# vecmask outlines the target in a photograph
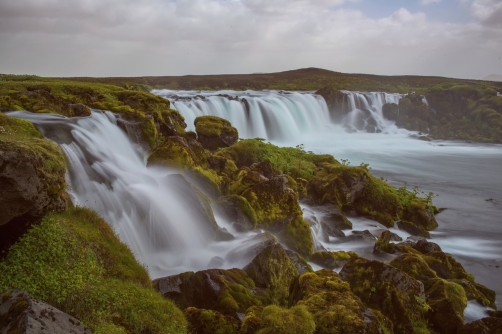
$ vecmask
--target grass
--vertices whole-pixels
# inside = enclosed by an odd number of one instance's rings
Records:
[[[186,322],[180,310],[170,302],[154,291],[145,268],[138,264],[130,250],[120,242],[110,227],[96,214],[90,210],[82,208],[75,208],[59,214],[51,214],[45,217],[41,223],[31,228],[16,244],[11,247],[7,256],[0,264],[0,290],[21,289],[79,319],[95,333],[186,333]]]

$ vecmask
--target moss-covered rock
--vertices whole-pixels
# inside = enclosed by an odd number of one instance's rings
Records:
[[[446,253],[439,251],[436,251],[425,254],[423,257],[431,269],[435,271],[438,277],[446,279],[467,279],[472,281],[473,279],[472,275],[468,274],[460,263],[455,260],[452,256]]]
[[[341,280],[339,276],[335,272],[328,270],[322,270],[312,273],[306,273],[298,277],[295,281],[292,287],[290,301],[290,305],[301,305],[306,307],[309,312],[313,314],[316,325],[316,333],[371,333],[392,333],[392,324],[386,326],[384,322],[379,320],[377,315],[366,307],[357,296],[353,294],[348,283]]]
[[[449,333],[453,334],[457,333],[457,329],[463,325],[464,319],[463,313],[467,305],[467,299],[463,288],[459,285],[442,279],[437,278],[435,279],[431,279],[427,284],[427,290],[426,294],[428,307],[428,319],[433,329],[441,333],[449,334]]]
[[[420,255],[412,253],[408,253],[399,255],[388,263],[392,266],[397,268],[425,284],[432,279],[437,278],[436,273],[430,269],[426,262],[424,261]]]
[[[393,103],[387,103],[383,105],[382,109],[383,115],[386,119],[396,121],[399,115],[399,109],[397,104]]]
[[[332,121],[340,121],[343,117],[345,115],[349,112],[349,107],[346,94],[332,87],[327,86],[314,93],[322,96],[326,102]]]
[[[232,126],[230,122],[222,118],[215,116],[200,116],[195,119],[194,123],[198,139],[204,148],[211,150],[215,150],[221,147],[228,147],[238,141],[238,130]]]
[[[152,152],[148,158],[148,165],[163,165],[169,167],[175,167],[184,169],[188,169],[198,165],[199,158],[192,149],[185,138],[177,136],[170,137],[167,137],[165,141],[154,150]]]
[[[333,252],[335,251],[320,251],[312,254],[310,261],[324,268],[329,269],[334,269],[340,267],[353,257],[358,257],[357,253],[351,252],[339,251]]]
[[[431,230],[437,228],[438,224],[431,209],[424,200],[418,199],[413,199],[410,204],[405,207],[403,214],[403,219],[412,222],[419,227],[421,227],[426,230]]]
[[[24,120],[11,118],[0,112],[0,125],[4,130],[0,135],[0,212],[0,225],[5,224],[15,217],[25,216],[36,217],[42,217],[48,212],[65,210],[66,204],[63,196],[66,186],[65,178],[66,166],[66,160],[60,149],[53,143],[45,139],[30,122]]]
[[[314,245],[311,231],[309,223],[303,219],[302,215],[292,215],[276,224],[270,229],[276,233],[280,241],[288,247],[306,258],[310,257],[314,250]]]
[[[287,334],[293,332],[300,334],[313,334],[316,328],[313,317],[308,311],[307,308],[302,305],[295,306],[289,309],[284,309],[274,305],[266,306],[261,313],[261,323],[260,330],[255,333],[260,334]]]
[[[256,227],[257,221],[256,214],[254,210],[249,203],[244,197],[236,195],[231,195],[229,196],[221,197],[218,201],[219,205],[229,221],[232,222],[234,228],[239,231],[248,231],[252,230]]]
[[[426,238],[430,238],[430,233],[421,226],[416,225],[411,222],[404,220],[398,220],[396,224],[398,228],[407,232],[414,236],[418,236]]]
[[[230,180],[227,187],[227,194],[234,195],[240,195],[246,190],[251,188],[260,183],[269,180],[259,173],[260,172],[250,170],[248,167],[241,167],[241,168],[233,172],[230,177]]]
[[[245,263],[250,261],[265,248],[272,244],[276,243],[277,239],[272,233],[268,232],[261,232],[250,238],[241,242],[241,244],[227,253],[226,259],[230,262],[236,262],[241,261]]]
[[[474,300],[486,307],[490,307],[491,308],[496,309],[496,305],[495,303],[496,297],[496,293],[492,290],[481,284],[471,281],[467,279],[451,279],[450,281],[459,285],[463,288],[466,294],[468,300]]]
[[[154,280],[154,287],[165,297],[173,300],[181,308],[193,307],[217,311],[223,314],[239,319],[238,314],[244,314],[248,308],[255,305],[259,306],[263,304],[261,297],[266,301],[268,300],[262,289],[257,288],[252,280],[245,271],[238,269],[222,270],[224,269],[211,269],[194,273],[188,272]]]
[[[280,244],[276,243],[270,245],[265,248],[247,265],[243,269],[254,282],[257,286],[267,290],[273,300],[278,304],[283,305],[287,304],[287,299],[289,295],[289,288],[291,283],[298,274],[298,271]]]
[[[321,223],[325,228],[327,233],[331,236],[340,236],[338,231],[348,229],[352,229],[352,221],[348,220],[344,213],[340,211],[339,207],[334,204],[327,203],[323,205],[314,207],[319,214]]]
[[[286,249],[285,251],[288,257],[289,257],[293,264],[296,268],[298,272],[298,274],[302,274],[306,272],[313,272],[313,270],[309,263],[304,259],[301,255],[294,251]]]
[[[424,310],[421,303],[416,299],[425,300],[424,284],[404,272],[391,266],[378,261],[372,261],[361,258],[353,258],[345,265],[340,273],[340,277],[349,283],[353,292],[363,301],[366,306],[376,309],[380,311],[393,322],[395,331],[401,333],[414,333],[417,324],[424,320]]]
[[[482,319],[474,321],[464,325],[459,328],[457,334],[502,334],[502,318],[487,317]]]
[[[384,230],[376,241],[373,250],[373,254],[382,254],[386,253],[391,254],[410,253],[420,253],[417,251],[405,243],[401,243],[397,244],[390,242],[393,240],[394,234],[388,230]]]
[[[196,334],[235,334],[239,333],[240,324],[239,320],[224,315],[214,310],[207,310],[190,307],[184,310],[184,314],[188,322],[188,327],[189,333]]]
[[[270,180],[258,183],[253,187],[246,190],[240,196],[245,197],[256,213],[257,221],[259,226],[267,228],[272,226],[281,220],[296,214],[301,215],[302,211],[298,203],[298,198],[295,192],[287,186],[288,179],[282,176],[277,176]]]

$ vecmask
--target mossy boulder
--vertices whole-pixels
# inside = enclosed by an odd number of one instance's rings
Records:
[[[309,312],[305,306],[301,305],[295,306],[289,309],[285,309],[274,305],[271,305],[264,308],[259,315],[260,322],[259,323],[259,330],[254,333],[260,334],[288,334],[292,332],[300,334],[313,334],[316,329],[313,316]],[[246,332],[249,332],[249,325],[251,318],[250,317],[244,321],[243,326],[246,325]]]
[[[194,123],[197,135],[197,138],[204,148],[213,151],[221,147],[228,147],[237,142],[238,138],[238,130],[232,126],[230,122],[222,118],[214,116],[200,116],[195,119]]]
[[[313,270],[309,263],[302,256],[296,252],[291,250],[286,249],[285,251],[288,257],[289,257],[293,264],[296,268],[298,272],[298,274],[302,274],[306,272],[313,272]]]
[[[239,231],[249,231],[255,229],[257,222],[256,214],[254,210],[250,205],[248,201],[244,197],[237,195],[231,195],[222,197],[218,200],[218,204],[222,210],[228,220],[232,223],[234,228]]]
[[[14,218],[22,216],[37,217],[42,218],[47,212],[62,211],[66,208],[66,203],[63,197],[66,186],[65,178],[66,166],[66,160],[59,147],[44,138],[34,127],[30,122],[24,120],[11,118],[0,112],[0,124],[6,132],[0,133],[0,206],[0,225],[6,224]]]
[[[468,300],[475,300],[480,304],[486,307],[490,307],[491,308],[496,309],[496,305],[495,303],[496,297],[496,293],[492,290],[481,284],[471,281],[467,279],[452,279],[448,280],[459,285],[463,288],[466,294]]]
[[[333,269],[341,267],[349,260],[353,257],[358,257],[357,253],[351,252],[339,251],[333,252],[335,251],[320,251],[312,254],[310,261],[324,268],[329,269]]]
[[[273,177],[278,175],[281,174],[274,170],[272,165],[268,159],[265,160],[261,162],[258,162],[253,164],[249,167],[251,171],[255,171],[259,173],[269,179],[273,178]]]
[[[424,227],[415,225],[414,223],[404,220],[398,220],[396,224],[398,228],[407,232],[414,236],[418,236],[426,238],[430,238],[430,234]]]
[[[420,255],[412,253],[408,253],[399,255],[388,263],[392,266],[397,268],[425,284],[430,280],[437,278],[436,273],[432,270],[430,268]]]
[[[289,288],[294,278],[298,275],[298,271],[293,263],[288,256],[283,247],[279,243],[269,245],[265,248],[247,265],[243,269],[254,282],[256,286],[267,290],[273,300],[278,304],[286,305],[289,294]]]
[[[434,251],[426,254],[422,256],[431,269],[435,271],[438,277],[446,279],[464,279],[473,280],[472,275],[468,274],[460,263],[455,260],[452,256],[446,253],[439,251]]]
[[[373,250],[373,254],[382,254],[386,253],[391,254],[399,254],[405,252],[413,252],[414,250],[402,243],[396,244],[391,242],[394,234],[388,230],[384,230],[376,241]]]
[[[325,226],[326,232],[331,236],[340,236],[338,231],[341,230],[352,229],[352,221],[348,220],[344,213],[340,210],[338,206],[334,204],[327,203],[323,205],[314,207],[319,214],[319,218],[321,222],[321,225]]]
[[[232,269],[228,270],[218,269],[212,269],[196,272],[187,272],[154,280],[154,288],[165,297],[174,301],[180,308],[185,309],[189,307],[193,307],[217,311],[225,315],[239,319],[239,315],[244,315],[246,310],[253,305],[259,306],[263,304],[260,297],[264,296],[263,290],[256,287],[252,279],[248,276],[246,272],[240,269]]]
[[[152,152],[148,158],[148,165],[160,165],[185,169],[189,169],[199,164],[200,155],[196,155],[185,138],[178,136],[174,136],[165,138],[165,141],[154,150]]]
[[[432,230],[438,227],[438,224],[436,220],[433,212],[431,208],[427,204],[424,200],[418,199],[414,199],[406,206],[402,216],[404,220],[412,222],[419,227],[421,227],[426,230]]]
[[[399,115],[399,108],[397,104],[393,103],[387,103],[383,105],[382,109],[383,115],[386,119],[396,121]]]
[[[222,314],[216,311],[212,310],[200,309],[192,307],[188,307],[183,311],[188,323],[188,332],[194,334],[235,334],[239,333],[240,324],[239,320]]]
[[[228,252],[225,259],[230,262],[242,262],[246,263],[250,261],[257,255],[265,248],[272,244],[276,243],[277,239],[272,233],[268,232],[261,232],[250,238],[241,242],[241,244]]]
[[[271,229],[278,237],[283,244],[292,250],[298,253],[306,258],[310,257],[314,250],[314,244],[309,223],[303,219],[302,215],[292,215],[275,224]]]
[[[395,331],[399,333],[414,333],[414,326],[424,320],[424,311],[422,305],[417,299],[425,300],[424,284],[404,272],[396,268],[378,261],[372,261],[362,258],[353,258],[345,265],[340,273],[340,277],[349,283],[352,290],[363,302],[366,306],[376,309],[380,311],[393,322]]]
[[[262,182],[268,181],[268,179],[262,175],[257,171],[253,171],[246,167],[242,167],[232,173],[227,188],[227,194],[232,195],[241,195],[245,190],[249,189]]]
[[[296,214],[301,215],[302,211],[298,203],[298,196],[293,190],[287,187],[288,179],[283,176],[277,176],[267,181],[261,182],[243,192],[241,196],[247,199],[249,203],[254,210],[256,214],[258,226],[268,228],[272,226],[276,223],[292,215]]]
[[[434,252],[442,252],[441,248],[438,244],[431,242],[427,240],[421,239],[422,240],[417,240],[412,246],[413,248],[423,254],[426,254]]]
[[[90,334],[90,330],[77,319],[41,301],[34,298],[26,292],[19,290],[10,290],[0,295],[0,330],[3,333],[46,333],[63,334],[67,333],[82,334]]]
[[[303,306],[313,315],[316,325],[316,333],[345,333],[349,334],[354,333],[392,333],[392,325],[387,319],[387,325],[371,310],[366,307],[356,295],[352,292],[349,284],[341,280],[337,273],[326,269],[310,273],[304,273],[295,280],[292,286],[290,300],[290,305]]]
[[[426,294],[428,307],[428,314],[427,316],[432,328],[441,333],[450,334],[456,334],[458,328],[462,326],[464,322],[463,312],[467,305],[467,299],[463,288],[459,285],[442,279],[437,278],[430,280],[427,284],[427,290]]]

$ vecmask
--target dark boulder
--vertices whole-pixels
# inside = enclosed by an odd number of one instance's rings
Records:
[[[457,334],[502,334],[502,318],[488,317],[466,324],[459,328]]]
[[[399,113],[399,109],[397,104],[393,103],[387,103],[383,105],[382,109],[383,115],[386,119],[394,121],[396,121],[398,117]]]
[[[403,220],[399,220],[396,224],[398,228],[407,232],[414,236],[418,236],[426,238],[430,238],[430,233],[421,226],[417,226],[411,222]]]
[[[232,317],[226,316],[217,311],[211,310],[201,309],[190,307],[184,310],[184,314],[188,324],[189,333],[198,334],[230,333],[238,333],[240,325],[240,321]]]
[[[274,170],[269,160],[266,160],[261,162],[252,164],[249,168],[253,171],[259,172],[260,174],[264,176],[268,179],[270,179],[279,174],[278,173],[278,172]]]
[[[442,250],[438,244],[425,240],[418,240],[412,247],[417,250],[422,254],[426,254],[434,252],[441,252]]]
[[[77,319],[41,301],[34,298],[26,292],[18,290],[10,290],[0,295],[0,333],[37,334],[91,334],[91,331]]]
[[[81,103],[76,103],[78,104],[70,104],[69,106],[70,112],[68,113],[72,116],[79,117],[84,117],[89,116],[91,115],[91,111],[88,107]]]
[[[332,121],[340,121],[348,112],[348,102],[346,96],[346,94],[332,87],[327,86],[315,92],[315,94],[322,96],[326,102]]]
[[[326,204],[324,205],[315,207],[315,210],[319,212],[321,224],[325,225],[328,229],[332,231],[333,234],[341,234],[336,230],[352,229],[352,224],[336,205],[332,204]]]
[[[249,231],[255,229],[256,225],[256,214],[252,208],[247,200],[241,196],[235,195],[231,195],[229,196],[221,197],[218,202],[219,205],[228,220],[232,223],[234,228],[239,231]]]

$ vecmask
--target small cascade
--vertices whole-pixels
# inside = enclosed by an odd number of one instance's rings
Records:
[[[253,138],[257,137],[276,142],[290,142],[296,140],[299,134],[303,134],[324,132],[329,129],[330,121],[329,113],[324,99],[317,95],[310,93],[267,91],[247,91],[243,92],[229,91],[218,91],[214,92],[155,90],[152,93],[162,96],[170,100],[172,107],[180,112],[185,118],[187,125],[187,130],[194,130],[193,123],[196,117],[206,115],[218,116],[228,120],[238,129],[240,138]]]
[[[406,94],[394,94],[379,92],[362,92],[342,91],[346,95],[348,111],[340,123],[350,132],[362,132],[377,133],[387,131],[391,128],[393,128],[395,122],[385,118],[383,114],[383,106],[388,103],[398,104],[400,99]]]

